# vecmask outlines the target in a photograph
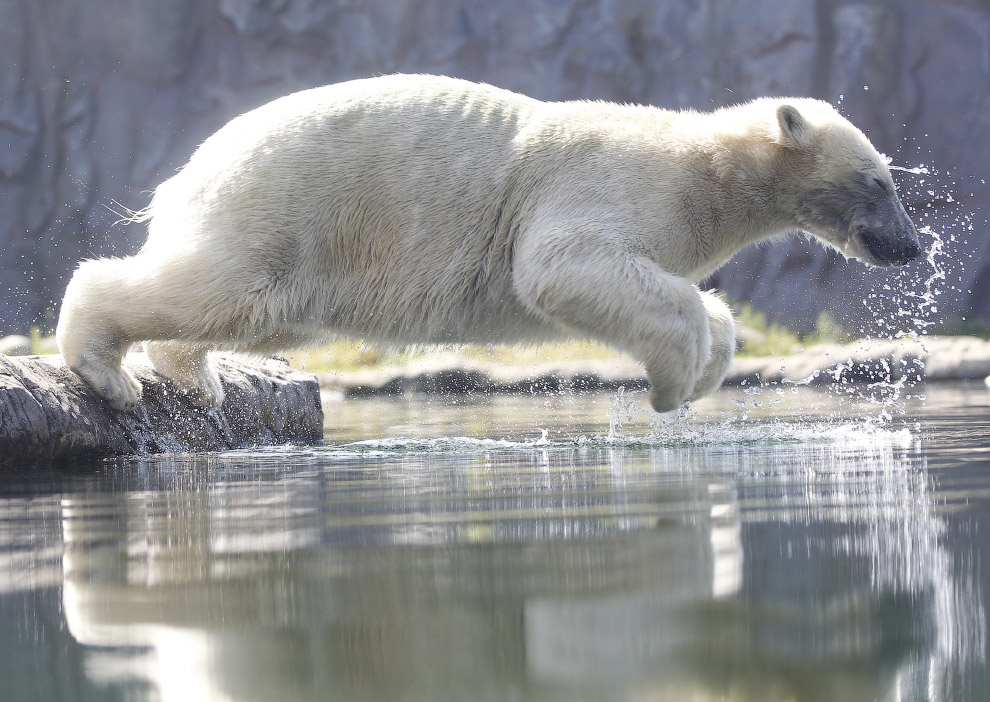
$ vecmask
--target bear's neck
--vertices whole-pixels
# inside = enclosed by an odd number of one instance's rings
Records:
[[[710,212],[697,214],[711,224],[701,235],[708,240],[702,242],[693,277],[700,279],[717,269],[743,248],[783,235],[797,228],[794,217],[787,212],[788,184],[784,178],[779,157],[779,148],[764,136],[749,135],[756,138],[740,138],[736,135],[715,135],[708,149],[699,150],[699,169],[709,174],[713,194],[710,202],[703,204]]]

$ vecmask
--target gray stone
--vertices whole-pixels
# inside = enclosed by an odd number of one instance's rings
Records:
[[[826,344],[814,346],[798,354],[770,357],[743,357],[735,359],[725,385],[749,384],[760,381],[818,385],[841,382],[889,382],[901,379],[932,381],[978,379],[990,375],[990,342],[971,337],[938,336],[893,340],[863,340],[846,345]]]
[[[258,363],[223,357],[214,359],[227,395],[224,403],[218,410],[206,411],[194,406],[134,354],[127,359],[145,389],[142,402],[135,412],[121,412],[111,408],[54,356],[33,356],[14,359],[0,356],[0,466],[48,461],[87,455],[146,454],[164,452],[217,451],[247,446],[312,442],[322,439],[323,416],[319,388],[314,376],[291,369],[285,362],[272,359]]]
[[[980,339],[965,337],[937,337],[923,342],[930,354],[925,361],[924,373],[927,380],[965,380],[985,378],[990,372],[990,342]]]
[[[814,385],[853,383],[891,382],[903,379],[928,382],[985,378],[990,372],[990,341],[964,336],[935,336],[892,340],[864,339],[848,344],[821,344],[787,356],[736,357],[724,384],[728,386],[767,383]],[[593,391],[649,388],[643,365],[627,358],[557,362],[528,366],[506,366],[460,356],[455,353],[440,353],[433,357],[415,360],[404,365],[351,373],[322,373],[316,377],[327,392],[350,398],[411,393],[438,394],[493,393],[499,394],[526,393],[552,394],[569,391]]]
[[[511,394],[515,393],[552,394],[564,391],[589,391],[615,389],[619,387],[640,388],[648,386],[642,365],[630,359],[576,361],[530,365],[507,366],[442,352],[431,357],[418,359],[402,365],[349,373],[336,372],[316,374],[321,386],[327,391],[348,398],[416,393],[429,394],[465,394],[480,393]]]

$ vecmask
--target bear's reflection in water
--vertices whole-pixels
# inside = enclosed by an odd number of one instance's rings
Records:
[[[904,448],[874,447],[839,471],[841,447],[730,448],[547,450],[366,459],[328,469],[299,464],[277,470],[250,468],[251,457],[196,467],[175,458],[150,462],[138,472],[169,484],[98,497],[79,495],[63,501],[65,613],[71,635],[91,648],[86,674],[110,684],[139,680],[156,688],[161,699],[554,700],[842,700],[892,699],[926,689],[953,644],[944,628],[965,608],[938,539],[938,522],[925,506],[925,481],[912,472]],[[751,471],[756,453],[764,478]]]

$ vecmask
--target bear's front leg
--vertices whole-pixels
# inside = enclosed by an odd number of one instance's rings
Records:
[[[513,279],[517,294],[531,309],[579,335],[589,336],[628,353],[644,363],[652,386],[650,400],[653,410],[664,412],[676,409],[692,396],[708,365],[712,344],[708,312],[697,289],[685,279],[671,274],[649,259],[621,248],[570,236],[550,236],[523,240],[517,253]]]
[[[735,327],[731,309],[718,297],[710,292],[699,291],[700,298],[706,310],[711,338],[711,348],[708,362],[691,393],[691,399],[695,399],[711,394],[719,388],[730,369],[734,358],[736,341],[735,334]]]

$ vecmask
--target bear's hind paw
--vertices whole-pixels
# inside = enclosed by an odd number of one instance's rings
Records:
[[[133,411],[141,401],[142,395],[142,385],[129,370],[123,367],[112,369],[101,367],[84,361],[77,365],[70,368],[114,409],[127,412]]]
[[[216,409],[224,402],[225,394],[218,376],[211,367],[207,357],[208,347],[171,341],[147,342],[146,349],[149,358],[158,373],[168,379],[177,390],[195,405],[206,410]]]
[[[159,374],[169,381],[174,388],[194,405],[206,410],[212,410],[220,407],[226,397],[218,376],[205,364],[197,369],[198,373],[189,373],[170,375],[159,370]]]
[[[219,381],[215,376],[201,384],[180,386],[177,383],[176,387],[181,393],[189,399],[191,403],[203,409],[212,410],[221,406],[225,398],[225,394]]]
[[[181,369],[186,372],[177,372],[178,368],[168,368],[172,373],[163,373],[160,367],[158,372],[168,380],[178,392],[188,399],[192,404],[206,410],[212,410],[220,407],[226,397],[218,376],[205,362],[192,368]],[[165,365],[158,361],[157,366]]]

